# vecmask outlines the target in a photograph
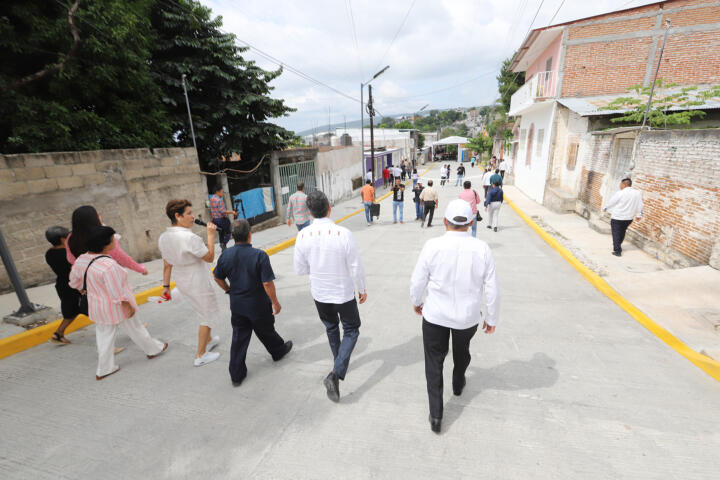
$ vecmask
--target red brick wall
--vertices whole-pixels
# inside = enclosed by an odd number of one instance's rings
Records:
[[[664,13],[660,20],[670,19],[672,27],[677,28],[720,23],[720,6],[712,5],[713,0],[697,0],[693,1],[677,0],[665,2],[661,5],[654,5],[596,17],[568,26],[568,41],[597,38],[594,42],[566,46],[564,73],[562,81],[562,96],[588,96],[625,93],[630,86],[643,83],[649,59],[653,39],[651,35],[621,40],[608,40],[607,36],[635,32],[652,32],[657,15],[639,18],[628,18],[639,14],[660,11],[660,6],[666,11],[688,6],[699,7],[675,12]],[[670,34],[665,50],[659,76],[667,81],[682,84],[720,83],[720,27],[703,32],[678,32]],[[656,54],[659,54],[660,37]],[[652,58],[653,64],[658,60]]]

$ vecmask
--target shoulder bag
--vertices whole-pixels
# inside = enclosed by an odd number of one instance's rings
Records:
[[[107,255],[100,255],[91,260],[88,265],[84,273],[82,290],[80,291],[79,306],[79,312],[87,316],[89,315],[89,309],[87,295],[87,273],[89,269],[93,262],[100,258],[112,258]]]

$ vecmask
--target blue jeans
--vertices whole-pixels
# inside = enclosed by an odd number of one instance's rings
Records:
[[[455,186],[458,186],[462,184],[463,179],[463,175],[458,175],[457,177]]]
[[[419,201],[415,203],[416,213],[416,219],[422,219],[423,217],[423,205],[421,201]]]
[[[393,221],[397,223],[397,212],[399,209],[400,215],[400,222],[403,222],[403,210],[404,202],[402,201],[393,201]]]
[[[477,219],[474,219],[472,224],[471,231],[473,237],[476,237],[477,229]]]
[[[328,339],[334,360],[334,365],[333,370],[340,379],[344,379],[347,372],[351,355],[357,341],[359,334],[359,328],[361,324],[357,303],[354,297],[351,301],[341,304],[324,303],[315,301],[316,307],[320,318],[325,326]],[[343,336],[341,341],[339,329],[339,323],[342,323],[343,332]]]
[[[415,188],[418,182],[418,179],[413,179],[413,189]]]
[[[300,224],[296,224],[298,231],[300,231],[305,228],[309,226],[311,222],[311,220],[308,220],[307,222]]]
[[[372,222],[371,209],[372,202],[363,202],[364,206],[366,219],[367,223],[371,223]]]

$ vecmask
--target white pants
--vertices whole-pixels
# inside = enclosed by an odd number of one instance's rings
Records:
[[[488,205],[488,209],[489,215],[488,224],[492,227],[497,228],[499,219],[499,215],[500,209],[503,203],[497,200],[496,202],[492,202]]]
[[[161,352],[164,346],[164,343],[152,338],[147,330],[138,318],[137,312],[133,317],[115,325],[108,325],[97,323],[95,325],[98,354],[98,359],[97,376],[103,376],[113,372],[116,368],[114,351],[115,345],[115,340],[118,327],[121,327],[134,343],[141,348],[146,355],[155,355]]]

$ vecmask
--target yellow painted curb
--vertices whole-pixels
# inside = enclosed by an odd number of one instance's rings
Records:
[[[40,344],[47,342],[60,324],[62,320],[58,320],[11,336],[0,340],[0,359],[7,357]],[[138,305],[146,303],[148,298],[152,296],[159,296],[162,292],[162,287],[160,286],[135,294],[136,301]],[[90,325],[93,323],[86,315],[79,315],[66,330],[66,333],[70,333]],[[272,255],[295,245],[296,238],[291,238],[264,250],[268,255]],[[362,208],[335,221],[335,223],[339,223],[353,216],[363,212]],[[420,176],[424,175],[432,169],[437,163],[433,163]],[[390,191],[378,199],[379,202],[391,195]],[[170,288],[174,288],[175,284],[173,281]]]
[[[509,199],[506,194],[505,201],[539,236],[555,250],[587,280],[597,289],[630,315],[634,319],[670,347],[716,380],[720,382],[720,363],[695,351],[651,319],[611,287],[607,282],[577,259],[569,250],[543,229]]]

